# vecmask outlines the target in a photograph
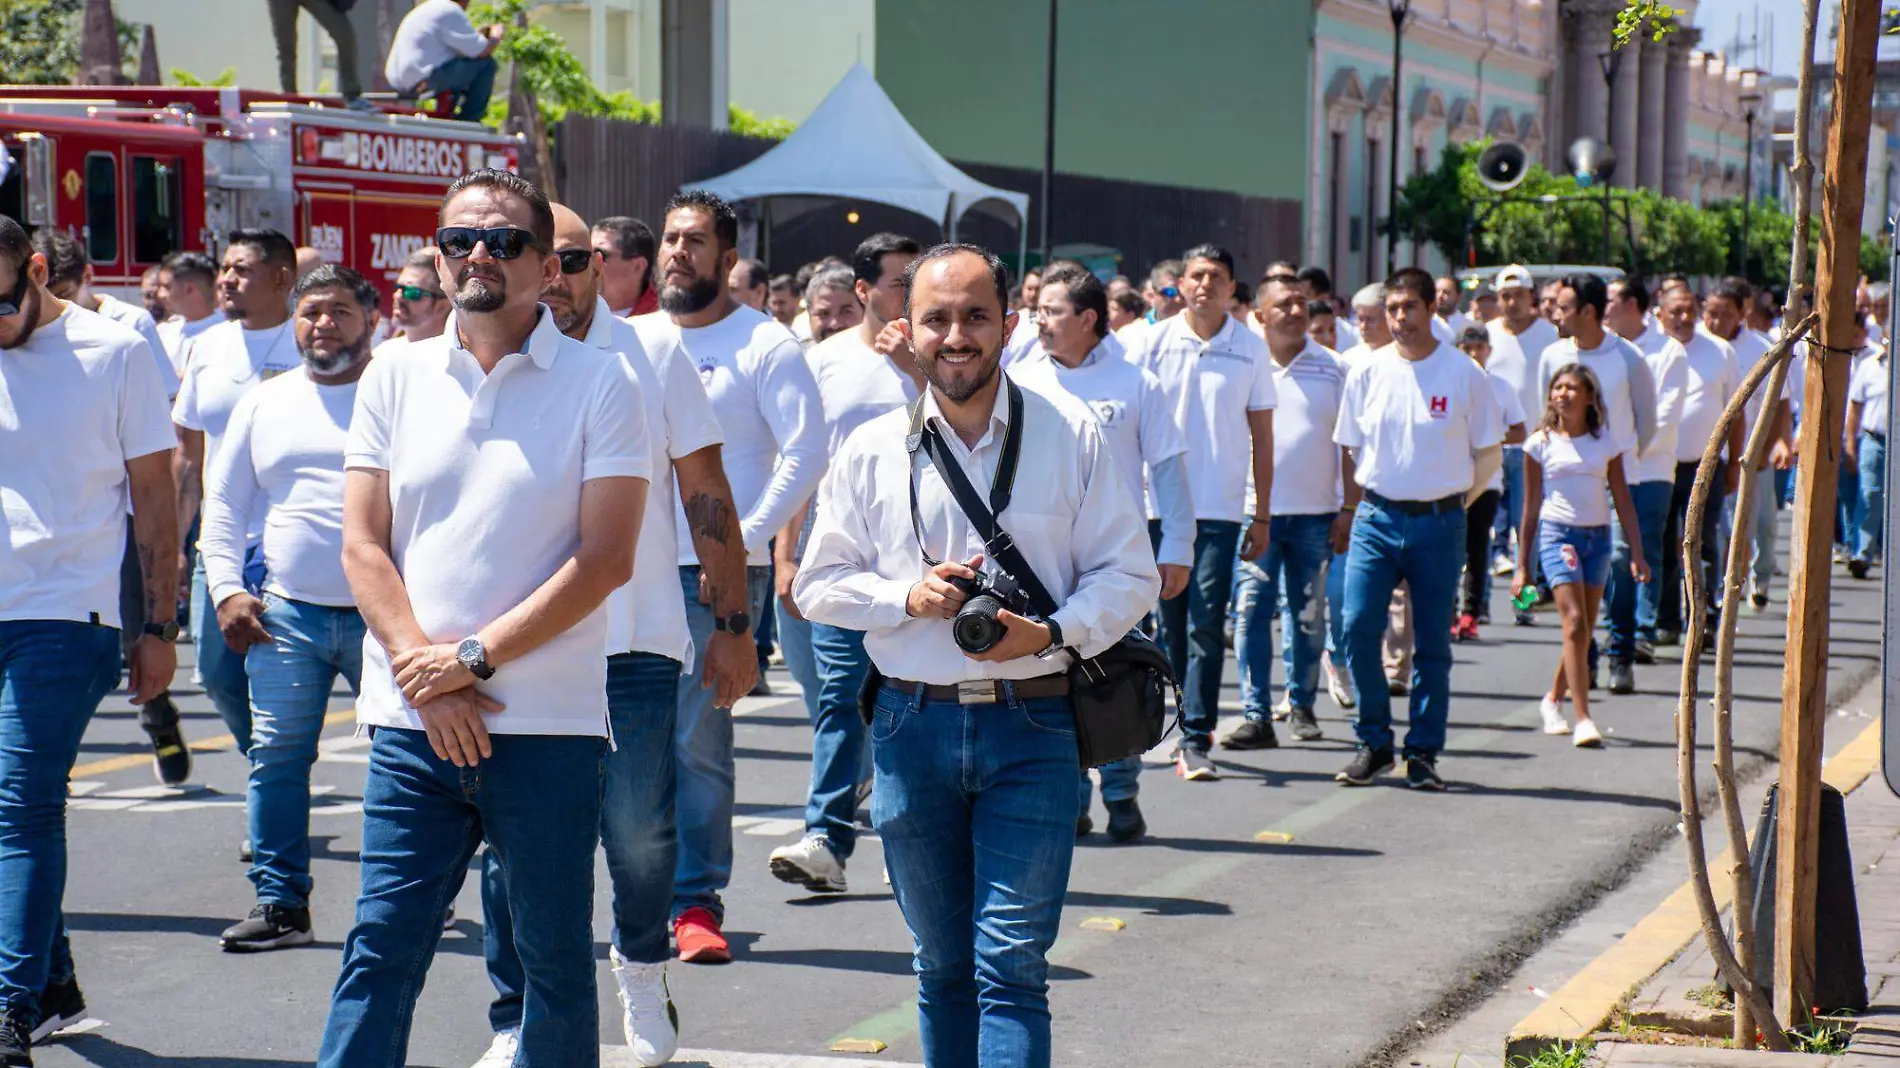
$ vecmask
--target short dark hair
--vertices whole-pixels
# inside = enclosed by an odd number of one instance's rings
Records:
[[[1434,277],[1428,272],[1418,267],[1405,267],[1399,269],[1387,278],[1383,284],[1388,299],[1395,291],[1401,291],[1417,297],[1428,306],[1434,303],[1436,294]]]
[[[1455,342],[1461,347],[1465,345],[1480,344],[1490,346],[1490,335],[1487,327],[1477,324],[1473,324],[1462,328]]]
[[[287,236],[273,229],[257,228],[241,228],[230,231],[227,236],[227,247],[244,247],[252,249],[267,265],[296,272],[296,247]]]
[[[0,215],[0,259],[4,259],[20,271],[24,271],[34,251],[30,238],[24,228],[10,216]]]
[[[1606,311],[1608,302],[1607,287],[1602,278],[1594,274],[1586,272],[1578,272],[1565,276],[1561,281],[1561,287],[1572,290],[1579,304],[1579,310],[1586,306],[1594,309],[1600,322]]]
[[[208,291],[215,285],[218,268],[216,263],[207,254],[197,251],[178,251],[167,255],[161,264],[162,269],[170,272],[174,283],[182,282],[194,282]]]
[[[1718,279],[1708,296],[1713,297],[1722,297],[1728,299],[1734,303],[1738,311],[1745,311],[1754,295],[1754,287],[1742,277],[1729,276]]]
[[[1282,270],[1277,271],[1271,270],[1261,278],[1256,289],[1256,294],[1263,295],[1269,285],[1278,284],[1297,288],[1299,283],[1297,276],[1290,272]]]
[[[1311,286],[1315,295],[1331,295],[1333,291],[1333,284],[1329,274],[1323,268],[1316,266],[1309,266],[1300,269],[1296,274],[1297,281],[1306,283]]]
[[[530,208],[530,224],[527,228],[533,236],[536,249],[544,254],[553,247],[555,225],[549,200],[537,186],[515,173],[491,168],[485,168],[472,171],[455,180],[449,188],[442,201],[442,211],[462,192],[471,188],[485,188],[513,195],[526,201]]]
[[[1139,293],[1131,288],[1127,288],[1116,291],[1110,299],[1111,303],[1126,313],[1134,315],[1143,314],[1147,309],[1146,304]]]
[[[1235,262],[1232,253],[1224,247],[1210,243],[1202,243],[1187,250],[1181,257],[1183,264],[1198,259],[1210,260],[1223,266],[1231,279],[1235,277]]]
[[[68,283],[76,285],[82,282],[87,265],[87,257],[84,249],[77,239],[64,232],[43,228],[34,233],[31,238],[32,250],[39,253],[45,259],[48,270],[47,283],[49,287]]]
[[[1324,315],[1337,318],[1337,310],[1329,299],[1314,299],[1307,302],[1307,310],[1309,318]]]
[[[851,258],[851,266],[856,280],[874,287],[881,281],[883,274],[883,257],[890,254],[919,255],[922,250],[918,242],[908,237],[890,232],[880,232],[867,238],[856,247]]]
[[[1252,305],[1254,298],[1254,288],[1247,283],[1236,279],[1234,283],[1234,291],[1233,298],[1247,305]]]
[[[1008,270],[999,257],[984,247],[972,243],[946,242],[931,247],[910,263],[904,272],[905,316],[909,316],[911,295],[918,272],[931,262],[966,253],[975,255],[983,259],[990,273],[999,307],[1003,312],[1008,313],[1011,306]]]
[[[590,232],[609,235],[616,252],[622,259],[645,258],[650,266],[656,257],[657,245],[653,232],[642,220],[629,216],[610,216],[594,221]]]
[[[1651,294],[1641,279],[1634,276],[1626,276],[1616,280],[1613,284],[1620,286],[1622,293],[1622,299],[1628,299],[1635,303],[1639,311],[1647,312],[1651,306]]]
[[[314,268],[298,279],[292,291],[292,301],[299,301],[311,292],[327,289],[339,289],[348,292],[364,311],[372,311],[379,305],[380,299],[375,287],[351,267],[325,262]]]
[[[744,272],[745,289],[754,289],[767,285],[769,278],[768,272],[764,264],[756,258],[744,257],[735,265],[735,269]]]
[[[1094,274],[1078,264],[1064,263],[1052,267],[1039,278],[1043,287],[1063,285],[1072,311],[1078,315],[1086,310],[1095,312],[1094,334],[1099,338],[1104,337],[1108,330],[1107,318],[1108,302],[1106,287]]]
[[[664,207],[663,219],[681,209],[692,209],[706,212],[713,217],[715,234],[721,252],[737,247],[738,237],[738,216],[732,206],[717,195],[702,189],[685,189],[670,197]]]
[[[779,274],[770,278],[768,282],[768,292],[788,292],[796,294],[798,291],[794,278],[787,274]]]
[[[402,268],[403,270],[414,269],[426,270],[434,272],[436,264],[437,249],[433,244],[422,246],[409,254],[405,259]]]

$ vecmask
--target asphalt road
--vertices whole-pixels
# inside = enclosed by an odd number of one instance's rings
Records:
[[[1415,795],[1397,777],[1358,791],[1331,782],[1351,751],[1345,716],[1322,697],[1323,741],[1265,752],[1216,754],[1221,782],[1185,784],[1153,753],[1141,796],[1153,834],[1140,846],[1111,847],[1098,832],[1079,847],[1053,974],[1058,1064],[1347,1065],[1388,1062],[1494,989],[1506,971],[1663,843],[1676,823],[1672,718],[1678,663],[1638,669],[1639,695],[1601,699],[1597,716],[1612,731],[1607,749],[1586,752],[1538,733],[1536,704],[1557,657],[1554,617],[1535,627],[1491,626],[1481,642],[1455,647],[1453,730],[1441,766],[1453,788],[1443,795]],[[215,936],[253,903],[236,847],[243,833],[243,765],[230,751],[198,753],[196,784],[181,792],[154,787],[137,723],[123,696],[111,696],[88,734],[74,783],[68,917],[93,1020],[35,1057],[41,1068],[271,1068],[312,1063],[353,905],[365,750],[343,715],[326,732],[313,821],[316,945],[250,957],[221,954]],[[744,701],[737,726],[739,802],[728,924],[738,960],[724,967],[674,965],[671,977],[691,1063],[723,1068],[804,1068],[842,1036],[883,1040],[890,1048],[864,1064],[918,1063],[908,936],[880,874],[876,837],[860,843],[847,896],[810,897],[767,874],[766,854],[800,834],[810,732],[797,696]],[[462,1068],[488,1044],[477,888],[469,881],[430,975],[413,1033],[411,1064]],[[1771,760],[1778,728],[1784,588],[1766,615],[1744,617],[1736,673],[1740,759]],[[1844,695],[1877,666],[1879,584],[1835,581],[1830,691]],[[597,879],[602,1044],[618,1043],[618,1015],[606,962],[606,881]],[[190,738],[223,733],[203,696],[184,698]],[[1083,929],[1096,916],[1124,920],[1121,931]],[[793,685],[775,670],[772,684],[789,696]],[[1238,712],[1229,664],[1229,711]]]

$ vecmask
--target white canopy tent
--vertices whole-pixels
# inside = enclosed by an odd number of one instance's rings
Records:
[[[981,183],[952,165],[915,131],[865,67],[855,63],[817,108],[785,141],[741,168],[693,185],[730,201],[759,200],[767,221],[784,221],[839,199],[868,201],[894,206],[930,218],[942,227],[947,239],[955,240],[959,221],[972,210],[1016,224],[1019,234],[1019,265],[1026,262],[1028,195]]]

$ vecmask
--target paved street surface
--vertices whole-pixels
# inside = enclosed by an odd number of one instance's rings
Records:
[[[1058,1064],[1337,1065],[1387,1063],[1500,987],[1509,969],[1666,840],[1676,822],[1672,716],[1679,664],[1640,668],[1638,696],[1600,699],[1599,720],[1613,731],[1605,751],[1583,751],[1537,733],[1537,704],[1557,655],[1556,618],[1545,615],[1536,628],[1488,627],[1483,642],[1457,646],[1451,743],[1441,765],[1453,788],[1446,795],[1413,795],[1398,777],[1358,791],[1331,782],[1351,751],[1345,716],[1322,696],[1323,741],[1260,753],[1215,753],[1224,779],[1197,785],[1176,780],[1157,749],[1142,789],[1153,837],[1138,847],[1112,847],[1098,832],[1079,848],[1053,974]],[[366,750],[345,716],[334,716],[316,771],[316,946],[248,957],[220,953],[215,935],[250,909],[253,895],[235,854],[243,831],[243,765],[230,751],[199,753],[195,786],[182,792],[154,787],[133,711],[115,695],[92,726],[75,775],[68,919],[94,1023],[36,1056],[41,1067],[271,1068],[312,1062],[351,914]],[[728,900],[735,964],[672,969],[691,1064],[744,1068],[917,1063],[909,940],[879,870],[882,851],[871,836],[850,863],[851,894],[815,898],[769,877],[765,856],[800,833],[810,734],[801,702],[792,696],[746,700],[740,709],[737,868]],[[421,998],[410,1063],[461,1068],[487,1046],[479,899],[471,879]],[[1784,586],[1765,616],[1744,618],[1736,672],[1740,758],[1751,767],[1772,757],[1778,725]],[[1845,696],[1871,674],[1878,660],[1878,582],[1835,581],[1830,692]],[[618,1014],[606,960],[606,885],[603,868],[596,909],[603,1043],[618,1043]],[[891,1048],[873,1059],[811,1061],[843,1036],[883,1040]],[[192,739],[224,733],[195,690],[183,702]],[[1095,916],[1126,921],[1119,932],[1082,929]],[[772,685],[793,695],[791,681],[775,670]],[[1493,616],[1509,620],[1500,587]]]

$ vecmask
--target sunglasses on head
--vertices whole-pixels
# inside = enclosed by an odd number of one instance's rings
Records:
[[[9,318],[19,314],[23,310],[26,293],[31,281],[27,265],[23,263],[20,268],[19,275],[13,291],[0,301],[0,318]]]
[[[559,260],[561,271],[565,274],[577,274],[586,270],[597,253],[592,249],[569,249],[560,251],[555,254]]]
[[[490,256],[498,261],[516,259],[529,249],[542,250],[531,232],[515,227],[482,228],[464,227],[443,227],[436,232],[436,245],[442,254],[451,259],[464,259],[471,256],[477,244],[485,246]]]
[[[404,285],[396,287],[396,293],[408,301],[416,302],[425,298],[434,299],[441,299],[446,295],[442,292],[418,286]]]

